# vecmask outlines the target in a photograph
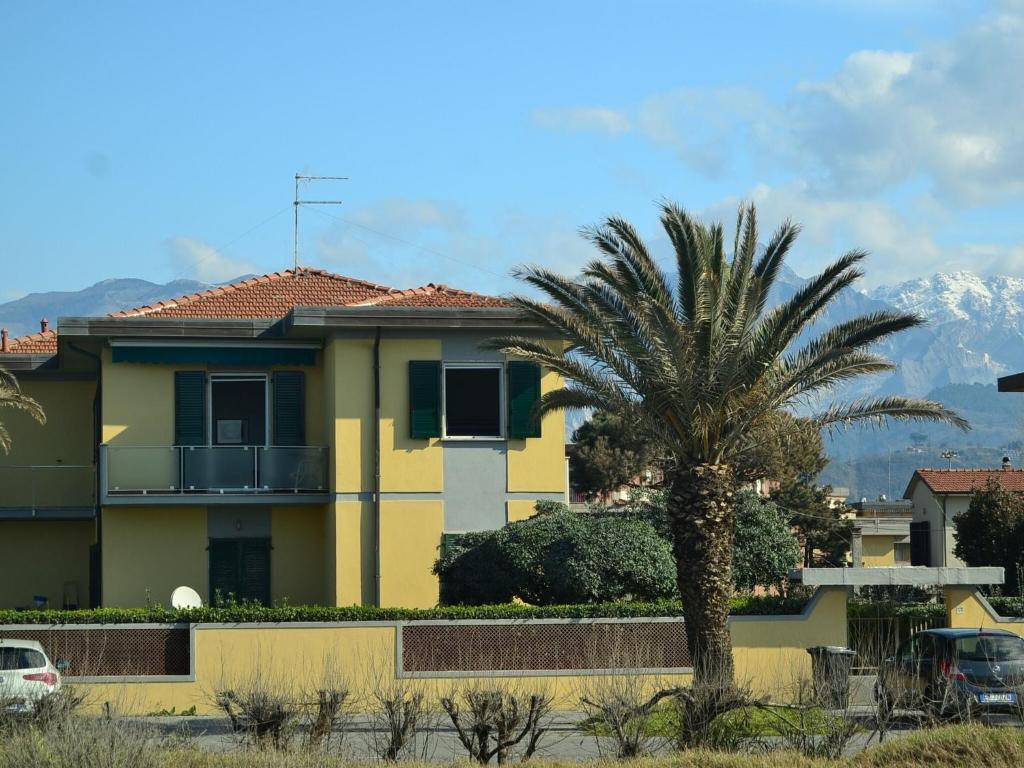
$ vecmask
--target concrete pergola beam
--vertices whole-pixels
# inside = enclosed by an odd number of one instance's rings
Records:
[[[1005,583],[1004,569],[1000,567],[975,567],[953,568],[919,567],[863,567],[859,568],[805,568],[792,571],[789,578],[809,586],[948,586],[975,586]]]

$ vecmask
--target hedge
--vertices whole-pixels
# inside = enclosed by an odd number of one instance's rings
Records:
[[[107,608],[71,611],[55,610],[0,610],[0,625],[23,624],[47,625],[84,624],[198,623],[234,623],[263,622],[270,623],[497,619],[586,618],[632,618],[680,616],[682,608],[679,602],[666,601],[653,603],[625,602],[536,607],[515,604],[441,607],[428,609],[383,608],[364,606],[339,607],[319,606],[282,606],[236,605],[190,609],[169,609],[158,606],[142,608]],[[806,604],[807,598],[745,597],[732,600],[732,615],[790,615],[800,613]]]
[[[884,618],[929,619],[940,619],[945,617],[945,606],[941,603],[909,603],[873,602],[850,600],[848,604],[848,617],[877,619]]]

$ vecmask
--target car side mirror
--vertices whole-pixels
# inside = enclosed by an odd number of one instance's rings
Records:
[[[61,659],[63,660],[59,660],[55,663],[55,667],[58,671],[63,672],[67,671],[71,666],[70,661]]]

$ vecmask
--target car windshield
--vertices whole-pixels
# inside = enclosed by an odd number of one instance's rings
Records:
[[[986,635],[958,638],[956,642],[956,652],[959,659],[966,661],[1002,661],[1019,660],[1024,661],[1024,639],[1016,636]]]
[[[42,654],[36,650],[28,648],[12,647],[0,647],[0,671],[9,671],[42,668],[46,666],[46,662]]]

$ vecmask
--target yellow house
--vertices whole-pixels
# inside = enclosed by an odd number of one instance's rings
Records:
[[[49,419],[42,427],[17,414],[4,413],[15,447],[0,463],[0,606],[133,606],[167,602],[174,587],[187,584],[208,601],[217,596],[275,602],[426,607],[437,603],[438,584],[431,570],[444,534],[491,529],[530,515],[537,500],[566,500],[563,418],[552,414],[537,423],[531,411],[540,394],[562,384],[556,374],[482,348],[485,339],[511,331],[542,336],[502,300],[434,284],[402,291],[309,268],[276,273],[104,317],[60,319],[59,332],[48,329],[0,344],[0,364],[16,372],[25,391],[42,402]]]
[[[863,500],[847,505],[851,512],[849,518],[853,525],[853,536],[851,544],[851,559],[853,567],[882,567],[909,566],[911,562],[910,541],[910,526],[913,506],[909,500],[887,500],[883,498],[875,501]]]

